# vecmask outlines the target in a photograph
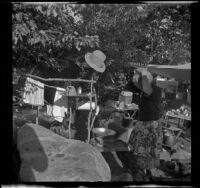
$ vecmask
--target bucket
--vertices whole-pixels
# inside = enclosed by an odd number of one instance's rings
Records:
[[[122,121],[122,126],[125,128],[129,127],[131,125],[132,121],[132,119],[130,118],[126,118],[124,117]]]
[[[163,142],[165,145],[170,146],[170,147],[174,145],[175,140],[175,136],[168,132],[166,132],[165,134],[164,132]]]
[[[131,104],[132,103],[133,93],[129,91],[122,91],[119,97],[119,101],[124,102],[124,104]]]

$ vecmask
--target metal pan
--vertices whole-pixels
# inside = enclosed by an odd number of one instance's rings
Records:
[[[92,132],[98,136],[101,137],[113,135],[117,134],[116,133],[114,130],[101,127],[102,128],[93,128]]]

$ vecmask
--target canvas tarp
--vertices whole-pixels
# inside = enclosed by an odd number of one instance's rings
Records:
[[[186,63],[188,64],[176,65],[157,65],[149,64],[148,66],[148,70],[152,73],[160,75],[167,77],[172,78],[183,80],[191,80],[191,63]]]
[[[19,129],[17,137],[17,144],[20,155],[21,160],[20,177],[22,181],[29,182],[36,182],[41,181],[46,182],[53,181],[57,182],[64,181],[64,182],[71,181],[86,181],[90,182],[97,181],[111,181],[111,172],[109,166],[100,152],[89,144],[82,142],[78,140],[73,140],[67,139],[58,135],[47,129],[39,125],[33,124],[25,124],[25,125]]]

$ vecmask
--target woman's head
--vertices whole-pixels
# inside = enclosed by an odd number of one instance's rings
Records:
[[[153,77],[151,73],[145,69],[139,68],[135,70],[134,73],[133,78],[132,80],[137,87],[139,86],[139,88],[142,88],[143,86],[144,81],[145,83],[151,85],[153,81]]]

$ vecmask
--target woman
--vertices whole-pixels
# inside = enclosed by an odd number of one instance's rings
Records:
[[[128,145],[130,153],[133,154],[128,156],[130,163],[127,160],[127,164],[136,180],[140,180],[144,181],[148,179],[140,178],[142,174],[144,178],[147,174],[147,172],[153,173],[159,165],[159,160],[160,156],[159,156],[162,149],[162,138],[163,140],[162,129],[160,119],[162,110],[161,109],[161,94],[162,90],[156,86],[153,77],[149,71],[142,69],[137,69],[134,75],[133,74],[132,84],[136,86],[140,90],[139,113],[139,120],[136,124],[134,129],[131,134]]]

